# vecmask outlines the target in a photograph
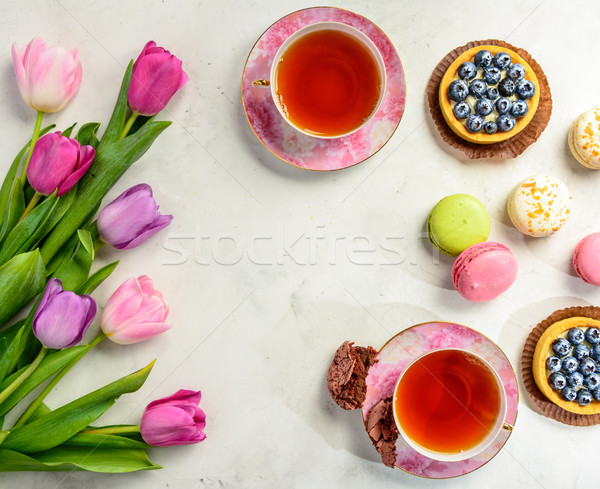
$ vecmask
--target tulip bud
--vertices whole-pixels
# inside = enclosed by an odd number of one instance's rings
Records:
[[[80,146],[79,142],[74,139],[63,137],[60,131],[44,135],[38,140],[34,147],[27,171],[27,177],[30,184],[39,194],[50,195],[56,190],[58,196],[64,195],[77,183],[91,165],[96,152],[92,146]]]
[[[165,323],[169,310],[160,292],[154,289],[152,280],[146,276],[141,276],[136,279],[132,278],[125,281],[112,295],[108,300],[102,313],[100,321],[102,330],[113,343],[128,344],[140,342],[162,333],[172,326]]]
[[[93,298],[88,295],[79,296],[73,292],[63,290],[60,279],[52,278],[48,283],[33,318],[32,330],[35,335],[45,347],[55,349],[64,349],[75,345],[80,342],[96,314],[96,304]]]
[[[201,391],[180,390],[168,397],[151,402],[146,408],[140,423],[140,432],[145,442],[154,446],[167,446],[193,444],[202,441],[207,437],[204,433],[206,414],[198,407],[201,397]]]
[[[155,115],[163,109],[177,90],[187,82],[189,78],[182,68],[182,61],[163,48],[157,46],[154,41],[148,41],[133,66],[132,77],[128,92],[128,101],[131,109],[141,115],[150,116]]]
[[[66,105],[75,94],[80,86],[82,75],[82,69],[77,49],[69,51],[61,47],[49,47],[41,38],[34,38],[26,47],[20,50],[13,43],[12,50],[13,63],[18,85],[23,100],[36,110],[46,113],[58,111]]]
[[[148,184],[139,184],[125,191],[102,210],[97,219],[98,230],[103,240],[115,248],[120,249],[131,249],[141,244],[154,234],[168,225],[173,220],[173,215],[161,215],[158,211],[159,207],[153,198],[152,189]]]

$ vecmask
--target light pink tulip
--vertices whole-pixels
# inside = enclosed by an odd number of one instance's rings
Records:
[[[155,115],[163,109],[176,91],[188,81],[188,77],[182,68],[182,61],[163,48],[157,46],[154,41],[149,41],[145,46],[133,66],[132,78],[128,93],[128,101],[131,109],[141,115],[150,116]]]
[[[77,49],[68,50],[58,46],[49,46],[40,38],[34,38],[26,47],[19,50],[14,43],[12,47],[12,55],[14,68],[20,92],[23,100],[36,110],[46,113],[58,111],[66,105],[76,93],[80,85],[82,76],[82,69]]]
[[[132,278],[125,281],[112,295],[108,300],[101,315],[100,321],[102,330],[112,342],[123,344],[129,344],[143,341],[159,334],[169,329],[171,325],[165,323],[169,310],[160,292],[154,289],[152,280],[147,276],[141,276],[136,279]]]
[[[34,190],[44,195],[50,195],[57,189],[57,196],[62,196],[74,186],[90,167],[96,153],[92,146],[81,146],[79,142],[73,139],[62,136],[60,131],[43,135],[34,146],[30,162],[27,168],[27,178]]]
[[[197,443],[207,438],[204,433],[206,414],[198,407],[201,397],[201,391],[179,390],[174,395],[151,402],[146,408],[140,423],[140,432],[145,442],[154,446],[163,446],[184,445]]]

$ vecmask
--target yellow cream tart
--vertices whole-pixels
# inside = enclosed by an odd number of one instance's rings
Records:
[[[439,89],[439,102],[444,119],[453,132],[466,141],[478,144],[491,144],[507,140],[522,131],[532,119],[538,107],[540,96],[540,89],[536,75],[530,65],[515,52],[504,47],[492,45],[483,45],[469,49],[456,58],[442,78]]]

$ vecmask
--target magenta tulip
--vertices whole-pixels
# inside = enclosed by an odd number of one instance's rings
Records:
[[[100,321],[102,330],[112,342],[123,344],[129,344],[143,341],[159,334],[169,329],[171,325],[165,323],[169,310],[160,292],[154,289],[152,280],[146,276],[141,276],[136,279],[132,278],[125,281],[112,295],[108,300],[102,313]]]
[[[55,349],[64,349],[75,345],[80,342],[96,314],[96,304],[93,298],[88,295],[79,296],[73,292],[63,290],[62,283],[59,279],[53,278],[48,283],[44,293],[34,315],[32,328],[34,334],[45,347]]]
[[[162,215],[158,212],[159,208],[153,198],[152,189],[148,184],[139,184],[125,191],[102,210],[97,219],[98,230],[103,240],[115,248],[120,249],[130,249],[136,247],[169,224],[174,217],[170,215]]]
[[[201,397],[201,391],[180,390],[168,397],[151,402],[146,408],[140,423],[140,432],[145,442],[154,446],[168,446],[198,443],[207,437],[204,433],[206,414],[198,407]]]
[[[188,81],[188,77],[182,68],[182,61],[163,48],[157,46],[154,41],[148,41],[133,66],[132,78],[128,93],[128,99],[131,109],[140,115],[153,116],[162,110],[177,91]]]
[[[45,195],[51,195],[56,189],[58,196],[64,195],[74,186],[89,168],[95,155],[94,147],[90,146],[80,146],[79,141],[62,136],[60,131],[47,134],[39,139],[35,145],[27,171],[27,178],[32,187],[39,193]]]
[[[18,85],[23,100],[36,110],[46,113],[58,111],[66,105],[76,93],[80,85],[82,76],[82,69],[77,49],[68,50],[61,47],[48,46],[41,38],[35,38],[24,48],[19,50],[14,43],[12,47],[12,53],[13,63]]]

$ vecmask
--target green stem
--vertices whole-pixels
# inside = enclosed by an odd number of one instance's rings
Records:
[[[26,161],[20,178],[21,182],[21,186],[24,186],[27,176],[26,176],[28,165],[32,155],[34,147],[38,139],[43,117],[45,112],[38,111],[34,128],[33,134],[30,145]]]
[[[130,116],[126,122],[120,136],[120,140],[126,137],[137,118],[140,114],[134,111],[133,110]]]
[[[70,369],[88,352],[97,344],[107,336],[103,333],[101,333],[93,340],[88,344],[88,348],[84,350],[69,363],[49,382],[43,390],[22,415],[14,426],[15,428],[24,425],[40,406],[46,397]]]
[[[79,434],[107,435],[122,434],[139,433],[141,428],[137,425],[123,425],[121,426],[117,426],[101,428],[90,429],[84,430],[79,432]]]
[[[37,368],[49,349],[43,346],[40,351],[34,360],[21,375],[20,375],[7,387],[0,393],[0,403],[4,402],[33,372]]]
[[[18,222],[21,222],[35,207],[39,201],[43,194],[39,193],[36,191],[31,200],[25,209],[23,213]]]

